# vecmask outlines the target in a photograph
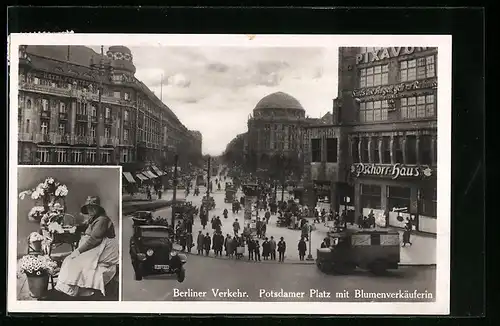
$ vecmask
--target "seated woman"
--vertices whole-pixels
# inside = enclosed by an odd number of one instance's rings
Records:
[[[63,262],[55,289],[72,297],[81,296],[90,296],[99,292],[105,297],[105,285],[114,277],[117,272],[117,265],[119,262],[119,248],[115,233],[114,225],[100,204],[100,198],[96,196],[90,196],[81,210],[82,214],[88,215],[87,228],[79,243],[78,248],[69,255]]]

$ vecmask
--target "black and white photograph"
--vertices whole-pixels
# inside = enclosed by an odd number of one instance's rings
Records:
[[[27,166],[18,168],[17,253],[17,300],[63,301],[119,301],[119,251],[120,167],[53,167]]]
[[[44,198],[42,203],[19,201],[17,239],[20,268],[24,269],[21,300],[119,300],[107,292],[106,283],[119,287],[121,302],[108,306],[114,312],[147,312],[232,313],[324,313],[331,308],[354,314],[360,306],[364,313],[446,313],[449,303],[450,182],[451,38],[445,36],[223,35],[56,35],[47,45],[20,37],[16,42],[16,86],[17,130],[18,195]],[[92,229],[82,232],[102,242],[74,240],[62,254],[45,245],[53,229],[44,222],[52,216],[77,220],[82,214],[91,221],[98,216],[107,216],[107,232]],[[29,281],[33,269],[27,259],[42,259],[44,281]],[[99,277],[87,277],[79,268],[87,268],[90,261],[97,264]],[[47,195],[46,186],[55,191],[64,185],[67,195]],[[94,248],[95,255],[83,256],[82,250]],[[83,230],[78,223],[60,226]],[[120,259],[116,245],[120,238]]]

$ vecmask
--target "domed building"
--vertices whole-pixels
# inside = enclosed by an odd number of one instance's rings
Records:
[[[306,118],[305,111],[299,101],[290,95],[282,92],[278,92],[267,95],[258,102],[253,111],[253,115],[248,119],[248,130],[245,147],[245,153],[250,159],[251,157],[256,169],[263,169],[268,168],[274,158],[278,155],[282,155],[290,157],[295,156],[301,152],[301,131],[304,125],[308,123]]]

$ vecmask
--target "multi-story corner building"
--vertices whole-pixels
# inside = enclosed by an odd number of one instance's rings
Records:
[[[99,54],[85,46],[33,46],[20,46],[18,120],[18,160],[20,164],[121,164],[126,169],[140,169],[141,163],[148,162],[161,166],[176,153],[180,156],[201,156],[201,134],[188,130],[168,107],[146,86],[134,76],[136,70],[131,51],[123,46],[110,46],[106,53]]]
[[[310,190],[320,186],[330,188],[333,209],[353,208],[355,219],[373,212],[379,226],[403,226],[407,217],[413,219],[414,226],[418,231],[436,233],[437,181],[437,49],[422,47],[392,47],[388,48],[340,48],[339,53],[339,71],[338,98],[334,101],[333,124],[329,126],[306,128],[304,137],[307,168],[305,176]],[[335,163],[334,158],[335,146],[339,146]],[[398,215],[403,215],[403,222],[399,221]],[[405,213],[398,213],[396,209],[400,209]]]

